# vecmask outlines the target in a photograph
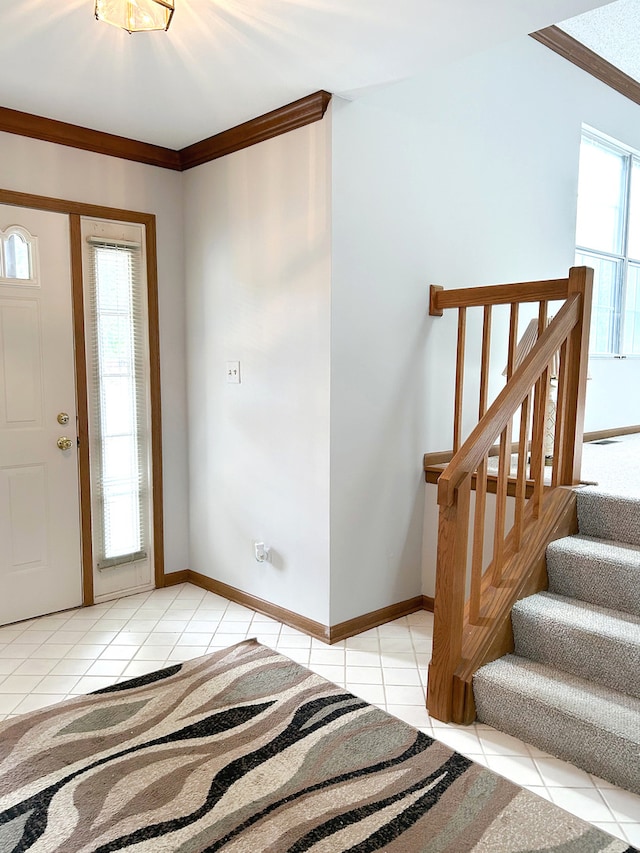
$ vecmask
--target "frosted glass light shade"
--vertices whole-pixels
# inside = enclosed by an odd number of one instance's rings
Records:
[[[130,33],[158,30],[167,30],[171,21],[174,9],[174,0],[96,0],[95,9],[96,19],[108,23],[126,30]]]

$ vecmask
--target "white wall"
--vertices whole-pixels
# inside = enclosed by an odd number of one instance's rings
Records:
[[[165,569],[168,573],[186,568],[188,564],[187,519],[188,515],[185,368],[185,337],[183,281],[182,210],[182,175],[166,170],[0,132],[0,185],[3,189],[157,214],[159,307],[164,486]]]
[[[329,623],[329,341],[331,260],[330,227],[330,116],[324,120],[186,172],[185,177],[185,226],[188,345],[191,569],[325,624]],[[253,541],[262,540],[273,549],[273,563],[256,563],[253,554]],[[226,384],[225,361],[240,360],[242,384]]]
[[[346,102],[336,97],[325,120],[181,174],[0,133],[0,187],[156,213],[158,220],[167,571],[188,567],[328,625],[434,590],[432,569],[422,577],[424,486],[421,471],[422,453],[451,446],[454,317],[430,318],[427,314],[428,285],[433,281],[450,287],[560,276],[573,264],[579,139],[582,121],[640,149],[639,108],[532,40],[523,38],[429,74]],[[593,360],[588,391],[587,430],[640,423],[639,397],[622,392],[638,386],[639,361]],[[273,547],[274,564],[256,564],[251,546],[259,538]],[[506,346],[495,341],[493,389],[500,387]],[[225,384],[225,361],[241,360],[242,385]],[[470,350],[478,358],[478,322],[471,317]],[[187,369],[185,365],[184,269],[186,273]]]
[[[331,613],[333,622],[433,589],[432,576],[420,583],[421,500],[420,470],[422,453],[451,447],[452,386],[456,317],[430,318],[426,315],[429,283],[452,287],[564,276],[573,263],[579,146],[582,121],[640,149],[640,108],[527,37],[444,68],[439,73],[398,84],[355,101],[334,103],[333,134],[332,457],[332,572]],[[612,361],[593,367],[588,390],[586,430],[640,422],[640,398],[622,398],[616,377],[624,372],[628,387],[638,387],[640,363]],[[499,387],[506,349],[494,351],[494,388]],[[478,353],[477,326],[470,336],[470,349]]]
[[[427,293],[427,255],[422,234],[426,198],[413,174],[420,166],[420,142],[412,116],[403,114],[392,127],[386,109],[378,110],[376,97],[352,103],[333,99],[333,226],[331,417],[331,622],[337,623],[420,594],[420,556],[424,489],[420,463],[429,415],[424,390],[428,380],[425,351],[430,323],[425,312]]]
[[[589,364],[589,378],[587,384],[587,409],[585,421],[585,430],[589,431],[608,430],[616,427],[640,424],[640,359],[631,357],[623,359],[592,357]]]

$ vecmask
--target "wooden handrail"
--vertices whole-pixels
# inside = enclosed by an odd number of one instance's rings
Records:
[[[545,576],[544,552],[549,541],[576,529],[575,496],[570,487],[579,481],[593,272],[585,267],[570,269],[568,279],[447,291],[432,285],[429,312],[438,316],[446,307],[459,309],[457,359],[465,357],[465,310],[471,306],[484,306],[483,336],[480,381],[479,423],[459,447],[462,417],[464,365],[457,364],[454,415],[454,453],[438,482],[439,525],[434,620],[433,656],[429,669],[427,704],[430,715],[444,721],[470,722],[475,714],[472,687],[473,673],[483,664],[512,649],[513,643],[509,611],[518,598],[544,587]],[[486,410],[486,396],[491,328],[491,305],[511,303],[506,386]],[[519,303],[539,301],[537,341],[515,370]],[[559,352],[555,436],[549,486],[545,482],[545,456],[549,462],[545,436],[550,429],[552,367]],[[489,483],[488,460],[498,446],[498,470],[495,480],[495,518],[490,538],[486,537],[485,501]],[[513,527],[506,530],[507,504],[513,448],[518,456],[517,472],[511,492],[515,502]],[[565,300],[554,319],[547,325],[548,301]],[[518,441],[512,445],[513,425],[519,411]],[[471,516],[470,494],[473,483],[476,489],[475,510]],[[491,559],[485,559],[485,537],[491,546]]]
[[[503,304],[511,304],[563,300],[567,297],[568,289],[568,278],[561,279],[509,284],[484,286],[446,290],[438,285],[431,285],[430,294],[429,313],[433,316],[441,316],[446,309],[468,307],[478,307]]]
[[[453,502],[455,490],[463,478],[473,473],[494,444],[496,436],[500,435],[534,384],[576,324],[580,310],[580,294],[571,295],[540,337],[530,352],[462,446],[456,453],[439,479],[438,486],[438,505],[449,505]]]

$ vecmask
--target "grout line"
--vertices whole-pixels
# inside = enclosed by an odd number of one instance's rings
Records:
[[[181,656],[179,648],[202,648],[200,633],[207,638],[202,654],[219,649],[210,645],[216,638],[230,632],[229,623],[237,623],[233,628],[239,639],[262,634],[256,613],[245,607],[239,608],[227,601],[221,609],[207,608],[207,601],[220,602],[220,596],[205,592],[199,597],[182,597],[190,592],[188,583],[159,591],[151,591],[97,605],[93,611],[79,609],[8,626],[5,632],[13,638],[4,642],[0,629],[0,650],[4,656],[12,645],[23,647],[18,664],[11,673],[0,675],[0,696],[17,696],[18,700],[11,713],[0,714],[0,720],[16,718],[15,708],[31,696],[59,695],[33,692],[49,675],[75,678],[66,694],[67,699],[83,694],[73,692],[84,678],[99,678],[115,684],[134,676],[124,674],[131,664],[142,664],[139,669],[161,669],[174,665]],[[308,668],[313,650],[334,649],[342,651],[340,667],[343,685],[347,684],[349,651],[365,651],[376,657],[371,668],[373,687],[381,687],[382,702],[370,703],[389,712],[388,688],[386,670],[398,668],[393,663],[394,652],[383,651],[383,639],[408,639],[410,650],[397,652],[405,663],[413,659],[413,665],[400,668],[417,674],[420,688],[425,691],[418,655],[429,654],[431,646],[428,631],[429,619],[412,621],[406,616],[391,623],[402,629],[402,635],[388,637],[377,627],[366,634],[376,641],[367,649],[349,649],[348,641],[332,646],[311,640],[305,647],[278,648],[285,635],[281,622],[276,632],[264,632],[263,643],[286,656],[290,652],[297,658],[305,659]],[[24,676],[36,678],[29,692],[17,694],[3,693],[2,687],[24,662],[50,661],[52,665],[50,672]],[[610,823],[624,840],[640,830],[640,821],[620,823],[595,780],[590,778],[589,790],[598,790],[597,801],[601,801],[612,819],[593,823]],[[538,773],[542,784],[521,786],[525,788],[543,789],[551,802],[553,789],[576,790],[587,785],[549,785],[539,768],[537,758],[523,742],[522,749],[515,757],[527,759]],[[146,660],[135,657],[144,648],[153,648],[148,639],[160,634],[174,634],[166,644],[169,651],[163,660]],[[489,753],[482,738],[484,730],[475,724],[467,731],[472,732],[479,745],[475,758],[486,766],[492,758],[509,753]],[[89,670],[100,661],[124,661],[124,670],[117,676],[88,675]],[[64,661],[75,661],[87,665],[83,674],[51,672]],[[24,634],[32,631],[51,631],[51,637],[40,644],[24,644]],[[40,656],[52,645],[68,646],[69,651],[56,658]],[[133,652],[130,658],[109,657],[119,645]],[[91,634],[98,636],[102,632],[114,632],[109,642],[92,641]],[[211,622],[211,627],[202,631],[189,631],[190,626],[198,622]],[[138,634],[140,641],[134,644],[122,642],[122,634]],[[182,626],[174,631],[157,627],[162,623],[181,622]],[[419,727],[432,737],[436,737],[440,728],[429,725]],[[97,650],[91,658],[77,656],[92,645]],[[151,623],[142,630],[136,630],[135,623]],[[389,656],[391,662],[384,668],[383,656]],[[111,622],[119,623],[119,628],[108,627]],[[459,727],[445,726],[448,730],[457,731]],[[47,624],[47,620],[56,624],[52,630]],[[510,778],[518,784],[516,772]],[[55,639],[58,633],[63,635],[62,640]],[[191,643],[188,635],[196,637]],[[252,612],[248,623],[245,617]]]

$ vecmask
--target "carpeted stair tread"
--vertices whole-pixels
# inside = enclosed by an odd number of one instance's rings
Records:
[[[636,545],[640,545],[640,499],[627,496],[619,496],[600,491],[595,487],[586,487],[577,490],[577,504],[579,531],[584,535]]]
[[[621,787],[640,794],[640,499],[586,487],[577,490],[579,534],[552,542],[547,549],[549,590],[519,601],[511,611],[516,651],[481,668],[474,676],[473,687],[478,719],[547,751]]]
[[[640,616],[640,546],[606,540],[579,534],[551,542],[546,551],[550,592]]]
[[[626,789],[640,794],[640,700],[540,663],[514,655],[508,655],[483,667],[475,674],[473,683],[478,720],[521,739]]]
[[[543,592],[518,601],[511,610],[516,654],[640,698],[640,617],[635,616],[551,593]]]

